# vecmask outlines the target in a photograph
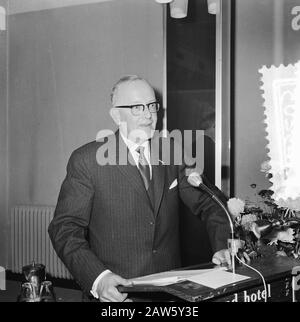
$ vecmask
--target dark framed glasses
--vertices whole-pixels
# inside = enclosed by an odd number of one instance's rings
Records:
[[[146,107],[147,107],[150,113],[155,113],[159,111],[160,105],[158,102],[150,102],[152,103],[144,104],[127,105],[119,106],[114,106],[117,108],[129,108],[131,109],[131,113],[135,116],[141,115],[144,111]]]

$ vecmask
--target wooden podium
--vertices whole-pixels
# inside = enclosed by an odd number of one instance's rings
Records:
[[[231,284],[215,289],[210,288],[190,281],[184,281],[166,286],[156,286],[142,285],[130,287],[119,287],[120,291],[129,293],[129,297],[138,298],[143,298],[147,301],[165,301],[169,302],[179,301],[198,302],[203,301],[226,302],[264,302],[267,295],[267,302],[285,302],[300,301],[300,291],[296,291],[300,288],[300,260],[297,260],[285,257],[271,257],[273,258],[257,259],[250,264],[264,276],[266,282],[267,290],[264,289],[263,281],[259,274],[243,265],[236,267],[236,273],[250,277],[249,279]],[[185,269],[197,269],[208,268],[210,264],[200,265],[184,268]]]

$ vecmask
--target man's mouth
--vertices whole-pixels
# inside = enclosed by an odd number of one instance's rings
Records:
[[[143,123],[139,125],[142,127],[148,127],[152,125],[152,122],[148,123]]]

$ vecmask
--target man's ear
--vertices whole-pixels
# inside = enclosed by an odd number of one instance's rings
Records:
[[[110,115],[116,124],[119,126],[121,122],[120,115],[120,114],[119,110],[113,107],[110,110]]]

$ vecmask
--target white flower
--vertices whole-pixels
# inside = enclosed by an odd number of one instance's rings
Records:
[[[241,225],[244,226],[248,226],[249,224],[249,227],[251,223],[256,221],[257,220],[257,216],[253,214],[245,214],[247,215],[243,215],[241,221]]]
[[[280,241],[290,243],[295,243],[294,236],[294,230],[292,228],[288,228],[286,231],[282,231],[278,233],[277,238]]]
[[[228,200],[227,205],[229,211],[234,219],[240,215],[244,210],[245,205],[244,201],[241,200],[237,198],[232,198]]]
[[[268,161],[265,161],[261,163],[261,166],[260,171],[266,173],[270,171],[271,169],[271,167]]]
[[[295,243],[294,236],[294,230],[291,228],[286,229],[288,230],[283,231],[279,231],[275,237],[269,242],[269,245],[276,244],[277,246],[278,241],[280,241],[288,243]]]

